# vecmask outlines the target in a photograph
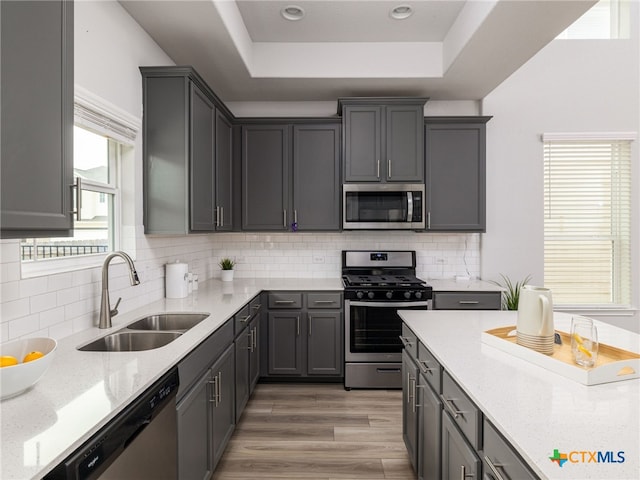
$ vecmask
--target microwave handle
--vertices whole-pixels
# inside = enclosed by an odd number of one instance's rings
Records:
[[[413,218],[413,192],[409,191],[408,193],[407,191],[407,222],[411,222]]]

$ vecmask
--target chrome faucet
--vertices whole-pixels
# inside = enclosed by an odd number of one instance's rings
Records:
[[[118,314],[118,306],[122,298],[118,298],[117,302],[113,311],[110,307],[108,285],[108,269],[110,261],[116,257],[122,257],[127,263],[129,268],[131,285],[134,286],[139,284],[140,282],[133,262],[129,255],[122,251],[117,251],[108,255],[103,263],[102,272],[102,291],[100,311],[99,322],[99,328],[101,329],[112,328],[112,323],[111,318]]]

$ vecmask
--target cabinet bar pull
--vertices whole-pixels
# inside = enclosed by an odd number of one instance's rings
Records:
[[[381,160],[377,159],[377,175],[376,173],[377,178],[380,178],[380,161]]]
[[[283,225],[286,229],[287,225],[287,213],[286,209],[284,210],[283,211]]]
[[[297,216],[297,210],[294,210],[294,223],[298,224],[296,223],[298,223]]]
[[[214,223],[216,227],[219,227],[220,225],[220,207],[218,206],[216,206],[215,211],[215,219]]]
[[[217,376],[217,384],[216,382],[217,390],[216,403],[216,407],[220,404],[222,400],[221,395],[221,372],[219,372]]]
[[[293,304],[296,302],[293,300],[276,300],[275,303],[278,304]]]
[[[451,399],[446,398],[444,395],[440,395],[446,408],[456,419],[460,416],[464,416],[464,411],[457,410]]]
[[[254,350],[253,350],[254,352],[257,347],[257,327],[254,327],[252,330],[252,341]]]
[[[76,176],[75,183],[70,186],[76,189],[76,209],[71,211],[71,213],[76,215],[76,221],[82,221],[81,215],[82,203],[82,179]]]
[[[472,473],[468,474],[466,472],[466,467],[463,465],[461,465],[461,480],[465,480],[467,478],[473,478],[476,476]]]
[[[497,469],[503,467],[503,464],[495,464],[491,461],[489,457],[485,455],[484,460],[487,465],[490,469],[493,474],[496,478],[496,480],[505,480],[505,479]]]
[[[224,226],[224,207],[220,207],[220,222],[219,226],[222,227]]]
[[[317,304],[332,304],[336,302],[333,300],[315,300],[314,303]]]
[[[430,212],[427,212],[427,229],[431,229],[430,220],[431,220],[431,216]]]
[[[242,323],[246,323],[251,317],[251,315],[249,315],[245,317],[240,320]]]
[[[405,348],[411,346],[412,344],[407,337],[399,336],[399,338],[403,344],[403,345]]]
[[[310,314],[308,317],[308,322],[309,330],[308,335],[311,336],[312,334],[312,317]]]
[[[428,363],[426,361],[420,360],[419,363],[420,366],[422,371],[425,373],[435,371],[438,369],[436,368],[428,367]]]
[[[254,350],[253,335],[253,329],[251,329],[247,334],[250,340],[249,339],[249,343],[250,341],[248,349],[252,354]]]
[[[390,179],[392,178],[391,169],[391,159],[388,159],[388,178]]]
[[[217,405],[217,376],[213,376],[215,377],[213,379],[208,381],[207,383],[211,385],[213,385],[212,394],[212,395],[209,400],[210,403],[214,403],[216,407]]]
[[[257,311],[261,308],[261,304],[256,304],[258,305],[254,305],[252,308],[256,311]]]
[[[296,318],[297,322],[297,336],[301,335],[300,334],[300,317],[299,314]]]
[[[417,393],[416,384],[417,386],[417,381],[415,378],[411,379],[413,385],[411,388],[413,393],[412,394],[412,412],[415,413],[417,404],[416,399]]]
[[[462,305],[473,305],[481,303],[478,301],[472,301],[470,300],[466,301],[460,300],[458,303]]]

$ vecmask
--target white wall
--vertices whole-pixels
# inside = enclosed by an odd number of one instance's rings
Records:
[[[530,273],[534,284],[543,284],[543,150],[540,135],[546,132],[640,132],[640,44],[638,38],[638,2],[633,3],[632,39],[626,40],[556,40],[547,46],[484,99],[481,113],[494,116],[487,126],[487,233],[481,239],[482,277],[495,277],[501,273],[520,280]],[[639,307],[640,285],[638,278],[640,267],[639,248],[640,228],[638,218],[640,206],[638,159],[639,148],[637,140],[633,145],[634,181],[634,306]],[[640,332],[637,310],[633,317],[617,317],[606,314],[603,319]]]

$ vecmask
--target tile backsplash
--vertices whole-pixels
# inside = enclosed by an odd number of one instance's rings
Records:
[[[110,297],[112,305],[121,296],[120,312],[127,312],[164,297],[164,264],[178,260],[188,263],[192,272],[198,274],[200,281],[220,276],[218,262],[223,256],[236,259],[236,274],[237,278],[266,277],[335,278],[340,276],[342,250],[417,250],[417,275],[422,278],[452,278],[456,275],[480,276],[480,234],[438,234],[437,233],[389,232],[298,233],[224,233],[211,235],[171,236],[146,236],[140,232],[133,234],[135,246],[134,261],[142,283],[135,287],[130,286],[128,271],[123,263],[112,262],[109,274]],[[20,245],[18,240],[1,240],[0,245],[0,342],[22,337],[42,335],[61,338],[96,325],[100,305],[101,265],[64,272],[23,278],[19,254]]]

